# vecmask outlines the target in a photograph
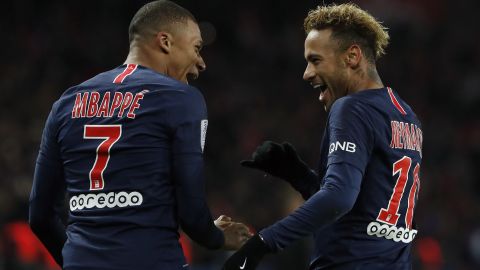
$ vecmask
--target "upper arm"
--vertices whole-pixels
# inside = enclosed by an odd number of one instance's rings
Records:
[[[202,197],[204,187],[203,174],[203,149],[205,140],[207,125],[207,115],[205,103],[200,93],[195,89],[188,89],[184,91],[173,91],[167,94],[166,99],[169,108],[168,115],[168,119],[171,132],[172,166],[174,183],[177,188],[177,193],[180,192],[182,197],[186,195],[195,197],[199,196]]]
[[[207,112],[205,102],[202,95],[195,89],[189,89],[175,94],[172,100],[171,113],[170,111],[171,120],[170,124],[173,131],[173,146],[172,150],[174,155],[193,154],[202,154],[204,146],[207,126],[208,122],[207,117]]]
[[[173,179],[177,201],[177,211],[182,228],[192,239],[205,246],[211,248],[218,248],[222,246],[224,242],[223,234],[214,224],[209,210],[206,203],[203,157],[203,147],[205,140],[207,120],[206,106],[202,96],[196,89],[187,89],[193,92],[175,93],[170,101],[172,106],[169,114],[171,115],[172,145]]]
[[[56,118],[56,112],[57,104],[54,104],[46,122],[43,132],[39,152],[36,163],[32,188],[30,196],[31,214],[35,214],[35,212],[40,212],[43,214],[49,213],[63,203],[65,189],[65,185],[63,175],[63,165],[61,157],[60,148],[57,138],[58,130],[58,126]]]
[[[369,120],[368,110],[365,105],[357,100],[350,98],[343,98],[334,103],[330,113],[327,128],[329,142],[327,166],[331,164],[340,163],[347,163],[359,169],[363,174],[368,162],[373,149],[374,139],[372,123]]]

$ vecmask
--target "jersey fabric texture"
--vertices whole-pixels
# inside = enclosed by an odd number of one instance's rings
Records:
[[[179,225],[195,241],[209,248],[219,248],[224,242],[223,234],[214,224],[205,199],[203,168],[203,156],[207,119],[207,112],[203,96],[198,89],[144,67],[130,64],[102,73],[83,83],[67,90],[53,106],[44,129],[31,196],[31,205],[42,205],[47,198],[55,197],[61,200],[66,192],[69,205],[69,215],[66,229],[67,239],[62,251],[64,269],[186,269],[187,265],[179,241]],[[31,210],[30,216],[38,214]]]
[[[292,242],[307,235],[314,234],[315,244],[310,269],[343,269],[347,270],[362,269],[393,269],[404,270],[411,269],[410,255],[411,243],[417,232],[413,220],[414,209],[420,187],[419,173],[421,160],[421,146],[423,139],[420,123],[412,109],[390,88],[381,88],[361,91],[336,100],[329,113],[321,148],[318,180],[303,184],[303,186],[313,186],[311,195],[304,205],[282,220],[260,232],[264,240],[274,251],[281,250]]]

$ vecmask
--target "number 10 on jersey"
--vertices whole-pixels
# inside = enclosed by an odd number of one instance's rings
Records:
[[[99,139],[103,140],[98,146],[96,150],[96,156],[95,161],[92,168],[89,173],[90,186],[90,190],[102,190],[104,187],[104,181],[103,174],[108,164],[110,157],[110,150],[113,145],[118,141],[121,136],[122,132],[122,125],[84,125],[84,139]]]
[[[391,225],[396,225],[400,216],[399,211],[401,200],[405,192],[406,186],[409,177],[409,173],[412,163],[412,158],[405,156],[393,164],[393,175],[399,174],[387,208],[382,208],[379,213],[377,220]],[[417,163],[413,171],[413,182],[408,194],[407,209],[405,216],[405,223],[408,229],[412,229],[413,212],[416,200],[415,196],[420,188],[420,181],[419,176],[420,168],[420,164]]]

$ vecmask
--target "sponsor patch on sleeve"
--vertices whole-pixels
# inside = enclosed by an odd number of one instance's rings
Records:
[[[208,120],[206,119],[205,119],[201,121],[201,133],[200,140],[202,152],[204,151],[204,147],[206,139],[206,136],[208,124]]]

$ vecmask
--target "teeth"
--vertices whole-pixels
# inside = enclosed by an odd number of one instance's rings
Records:
[[[316,84],[318,85],[314,85],[313,88],[316,89],[320,89],[321,92],[323,92],[329,87],[325,84]]]

